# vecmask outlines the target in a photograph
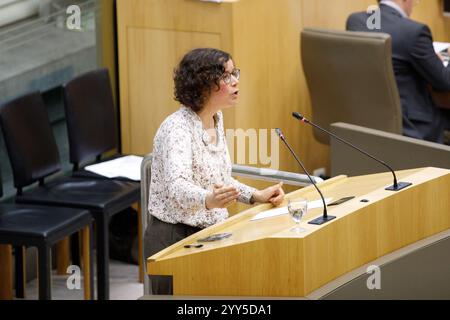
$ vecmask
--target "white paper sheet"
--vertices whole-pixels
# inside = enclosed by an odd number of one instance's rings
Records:
[[[251,221],[253,221],[267,218],[281,215],[289,213],[288,212],[287,206],[284,207],[282,207],[269,210],[261,212],[252,218]],[[323,208],[323,204],[321,199],[309,202],[308,203],[308,210],[310,209],[319,208]],[[325,200],[326,204],[330,203],[332,199],[331,197],[329,198],[325,198]]]
[[[436,53],[441,52],[448,49],[450,47],[450,43],[442,42],[433,42],[433,46]]]
[[[449,57],[447,51],[448,48],[450,48],[450,43],[440,42],[433,42],[433,46],[436,53],[441,53],[443,56],[445,60],[443,62],[444,66],[447,67],[449,63]]]
[[[108,161],[103,162],[88,166],[85,167],[86,170],[110,178],[120,177],[124,177],[136,181],[140,181],[141,177],[140,172],[141,164],[143,157],[133,155],[129,155]]]

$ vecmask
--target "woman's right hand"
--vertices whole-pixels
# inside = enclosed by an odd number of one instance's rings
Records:
[[[221,208],[225,208],[236,202],[239,195],[239,191],[235,187],[231,186],[224,186],[215,184],[212,193],[208,194],[205,200],[206,209]]]

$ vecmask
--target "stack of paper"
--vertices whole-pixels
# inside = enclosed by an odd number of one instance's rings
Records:
[[[448,55],[448,48],[450,48],[450,43],[438,42],[433,42],[434,49],[436,53],[441,53],[444,57],[445,58],[444,62],[444,66],[447,67],[450,59]]]
[[[436,53],[445,51],[450,47],[450,43],[440,42],[433,42],[434,49]]]
[[[124,177],[136,181],[140,181],[141,177],[140,172],[141,164],[143,157],[132,155],[128,155],[130,156],[125,156],[112,160],[99,163],[85,167],[85,170],[104,176],[109,178]]]

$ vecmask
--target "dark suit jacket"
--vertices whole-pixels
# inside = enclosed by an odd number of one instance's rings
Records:
[[[403,114],[403,133],[407,136],[443,143],[443,130],[448,126],[446,115],[434,104],[425,85],[431,84],[436,91],[450,91],[450,66],[446,68],[433,50],[431,30],[427,26],[404,17],[393,8],[385,5],[380,5],[381,15],[381,30],[369,30],[366,23],[370,15],[365,12],[355,13],[348,18],[346,28],[351,31],[358,31],[381,32],[389,34],[392,39],[392,51],[393,67],[400,96]]]

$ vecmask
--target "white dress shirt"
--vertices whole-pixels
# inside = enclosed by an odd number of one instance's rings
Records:
[[[408,18],[408,17],[405,11],[396,3],[390,0],[383,0],[379,2],[381,4],[389,6],[393,8],[401,14],[404,18]]]

